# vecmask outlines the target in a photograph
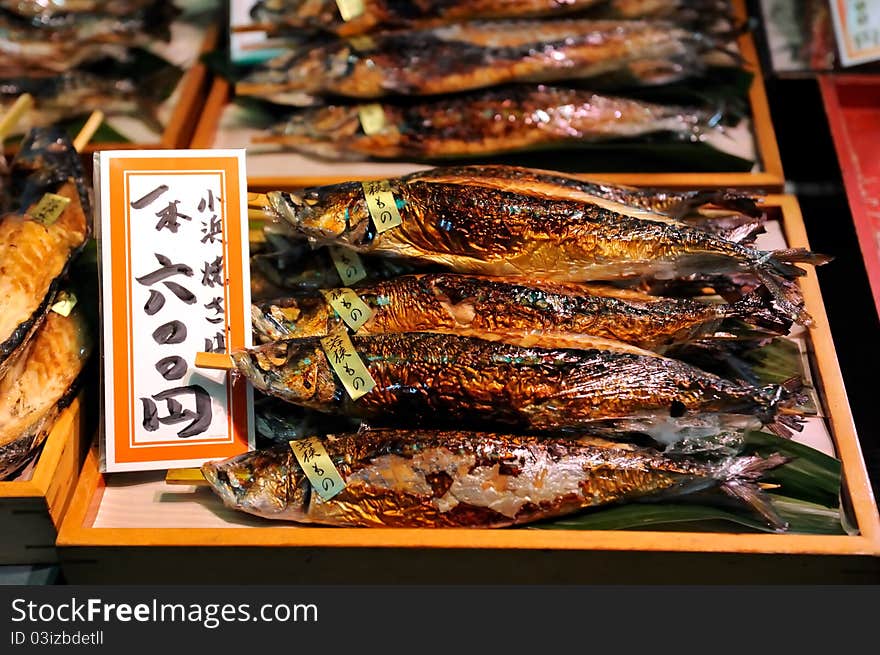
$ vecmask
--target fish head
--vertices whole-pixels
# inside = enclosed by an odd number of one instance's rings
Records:
[[[237,370],[244,374],[256,389],[295,404],[305,406],[320,406],[332,398],[335,392],[335,384],[326,356],[317,337],[276,341],[246,350],[233,353],[232,358]]]
[[[277,518],[280,513],[295,521],[307,505],[308,483],[306,477],[296,462],[292,452],[286,443],[272,448],[245,453],[228,459],[208,462],[202,466],[202,474],[227,507],[268,518]]]
[[[320,140],[336,141],[341,137],[353,137],[359,133],[361,126],[358,106],[351,106],[330,105],[325,107],[298,112],[274,129],[275,133],[286,136],[302,136]]]
[[[271,209],[280,216],[299,234],[318,243],[328,243],[336,245],[347,245],[355,249],[368,245],[375,238],[375,229],[372,225],[362,185],[358,181],[319,187],[307,188],[298,193],[288,192],[272,192],[267,195]]]

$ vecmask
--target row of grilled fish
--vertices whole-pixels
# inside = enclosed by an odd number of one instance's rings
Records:
[[[346,246],[369,254],[444,267],[450,272],[418,272],[352,286],[372,314],[350,338],[375,386],[353,401],[320,343],[321,338],[344,328],[340,314],[315,290],[253,307],[254,331],[263,345],[233,354],[234,365],[262,392],[300,408],[286,411],[266,399],[259,404],[257,430],[269,439],[297,439],[317,432],[347,485],[341,493],[328,500],[312,487],[287,445],[204,466],[205,475],[227,504],[263,517],[337,525],[506,527],[602,504],[717,487],[736,497],[777,527],[782,525],[753,482],[759,470],[782,461],[742,460],[722,448],[724,460],[682,457],[668,446],[683,440],[710,442],[763,426],[785,436],[800,428],[802,397],[799,379],[761,386],[720,376],[671,357],[678,346],[785,335],[794,321],[810,321],[791,281],[803,272],[790,261],[822,262],[826,259],[808,252],[760,252],[751,245],[760,211],[749,198],[723,193],[654,194],[588,183],[549,172],[501,167],[459,167],[415,174],[389,182],[402,224],[380,234],[371,223],[361,184],[344,184],[268,196],[268,207],[310,242]],[[753,278],[752,290],[730,304],[696,298],[663,298],[619,285],[659,274],[664,277],[731,274]],[[641,435],[667,447],[666,452],[620,442]],[[703,206],[712,201],[726,207],[724,221]],[[374,429],[353,433],[358,420],[366,420]],[[751,476],[728,475],[730,467],[754,472]],[[268,240],[283,244],[275,227]]]
[[[23,144],[11,167],[7,192],[12,198],[0,222],[0,480],[14,475],[32,458],[47,435],[60,411],[72,398],[78,378],[91,351],[90,329],[80,306],[70,307],[71,301],[55,306],[65,296],[62,292],[67,272],[89,237],[91,218],[90,202],[79,158],[66,136],[56,130],[33,130]],[[66,206],[60,214],[35,212],[47,192],[67,200]]]

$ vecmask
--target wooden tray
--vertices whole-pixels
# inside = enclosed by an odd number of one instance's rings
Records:
[[[873,75],[825,75],[818,79],[857,234],[877,309],[880,313],[880,77]]]
[[[808,308],[817,323],[810,335],[815,364],[814,371],[828,418],[822,425],[843,465],[846,496],[861,534],[850,536],[816,536],[788,534],[729,534],[662,531],[633,531],[360,529],[289,526],[244,516],[225,509],[207,488],[167,487],[161,474],[132,474],[119,478],[100,475],[94,452],[87,459],[72,505],[59,534],[58,543],[64,575],[72,583],[118,582],[137,583],[355,583],[463,583],[780,582],[865,581],[880,574],[880,523],[851,416],[815,272],[810,270],[802,282]],[[770,196],[764,201],[772,216],[781,217],[786,240],[793,247],[809,246],[797,202],[792,196]],[[188,501],[202,506],[207,500],[206,521],[179,520],[177,527],[160,527]],[[122,502],[109,516],[103,503],[115,490],[136,491],[146,498],[144,507]],[[134,522],[148,527],[114,527]],[[165,502],[160,495],[182,492]],[[196,527],[209,524],[223,527]]]
[[[752,35],[746,34],[738,39],[739,48],[749,70],[755,73],[749,93],[753,133],[756,144],[756,150],[761,167],[760,171],[741,173],[638,173],[589,173],[581,177],[592,179],[599,179],[613,183],[673,188],[734,187],[759,189],[765,192],[781,191],[785,181],[779,151],[771,118],[759,59]],[[357,163],[320,164],[307,158],[296,157],[288,167],[301,167],[298,171],[282,175],[249,175],[249,186],[254,192],[334,183],[356,179],[377,179],[399,175],[425,166],[415,164]],[[246,136],[240,143],[234,139],[220,143],[218,132],[222,115],[230,100],[231,90],[229,82],[218,78],[213,84],[191,144],[192,148],[235,147],[250,147]],[[744,20],[746,16],[745,3],[741,0],[735,0],[738,17]],[[283,157],[277,157],[272,160],[273,165],[280,162],[284,168]],[[317,171],[309,172],[310,160]]]
[[[81,408],[82,398],[80,397],[61,413],[47,439],[30,479],[25,481],[0,481],[0,564],[45,564],[58,562],[55,546],[56,534],[72,497],[85,452]]]

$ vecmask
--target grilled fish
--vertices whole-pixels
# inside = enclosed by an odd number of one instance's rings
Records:
[[[611,140],[634,138],[657,133],[669,133],[680,139],[698,141],[706,131],[718,129],[718,114],[697,108],[655,104],[625,98],[599,95],[585,90],[557,88],[540,85],[493,88],[461,96],[406,105],[378,105],[383,127],[377,130],[367,122],[369,133],[364,132],[363,112],[377,108],[348,105],[332,105],[298,112],[265,134],[254,137],[253,142],[280,144],[288,148],[329,159],[406,159],[412,161],[485,156]]]
[[[770,334],[787,334],[791,323],[779,320],[766,308],[759,294],[752,295],[733,305],[703,303],[688,299],[664,299],[624,290],[594,285],[547,284],[444,273],[406,276],[357,288],[357,295],[374,313],[357,331],[362,336],[407,332],[432,332],[476,337],[518,345],[551,348],[590,348],[598,344],[628,344],[637,348],[660,351],[667,345],[711,337],[726,319],[738,318],[747,322],[761,323],[773,330]],[[264,343],[289,338],[324,336],[344,327],[341,318],[320,294],[267,303],[252,308],[254,334]]]
[[[266,518],[336,526],[393,527],[507,527],[570,514],[591,507],[638,500],[677,497],[699,490],[719,490],[760,514],[769,525],[783,531],[786,527],[754,482],[766,471],[786,462],[781,455],[736,457],[713,463],[685,457],[668,457],[657,451],[596,439],[552,439],[466,431],[440,432],[413,430],[370,431],[324,438],[321,442],[345,483],[345,489],[325,501],[312,486],[288,444],[202,465],[203,475],[227,506]]]
[[[622,352],[617,349],[582,350],[529,348],[465,337],[441,334],[409,333],[352,338],[353,346],[375,382],[373,389],[353,402],[334,372],[318,338],[281,340],[232,354],[235,366],[261,392],[319,411],[367,419],[435,424],[466,420],[479,423],[511,426],[518,429],[556,432],[583,429],[599,421],[654,419],[659,417],[686,418],[695,413],[755,417],[773,430],[797,426],[792,416],[781,414],[794,395],[786,387],[776,385],[759,388],[733,383],[680,362],[649,353]]]
[[[586,12],[606,18],[629,19],[659,17],[667,18],[676,22],[704,22],[732,18],[730,4],[723,0],[569,0],[469,0],[424,0],[403,4],[389,0],[364,0],[357,5],[354,11],[348,10],[344,19],[335,0],[261,0],[252,7],[250,16],[262,26],[272,31],[312,29],[328,31],[343,37],[358,35],[381,30],[434,26],[474,19],[554,17]]]
[[[78,14],[101,13],[124,17],[155,4],[168,4],[154,0],[0,0],[0,8],[11,13],[30,19],[47,20],[70,14]]]
[[[283,54],[255,70],[235,86],[237,94],[259,96],[280,104],[300,104],[302,95],[336,95],[357,98],[378,98],[390,95],[427,95],[460,92],[514,82],[550,82],[569,79],[585,79],[626,69],[631,61],[664,59],[682,62],[682,77],[701,70],[703,55],[720,47],[714,36],[685,29],[666,22],[628,21],[552,20],[548,21],[471,22],[425,30],[384,33],[351,41],[338,40],[313,48]]]
[[[32,340],[14,356],[14,360],[5,375],[0,379],[0,480],[7,478],[27,463],[48,434],[60,410],[72,400],[75,382],[83,368],[91,350],[89,329],[79,309],[75,307],[70,315],[66,317],[51,311]]]
[[[273,192],[266,197],[274,213],[288,221],[297,232],[320,243],[346,246],[359,252],[404,257],[437,263],[457,272],[569,282],[598,281],[645,276],[672,278],[695,274],[751,272],[770,290],[781,313],[806,325],[811,322],[795,286],[783,283],[806,273],[795,262],[819,264],[829,261],[827,257],[802,250],[760,251],[656,214],[647,218],[621,205],[602,200],[587,202],[540,197],[481,183],[477,177],[450,177],[396,178],[387,182],[402,223],[378,234],[369,213],[364,184],[353,182],[304,189],[301,193]],[[379,202],[390,202],[388,196],[375,195]]]
[[[37,169],[29,176],[25,187],[21,192],[23,213],[7,213],[0,221],[0,377],[4,373],[9,356],[28,340],[45,316],[57,288],[71,261],[84,247],[90,232],[90,211],[79,158],[66,136],[55,130],[34,131],[23,145],[15,165],[24,166],[29,160],[57,162],[58,166]],[[69,200],[69,204],[54,221],[44,221],[29,214],[40,201],[45,191],[50,191]]]
[[[460,182],[465,179],[471,184],[553,199],[576,200],[594,203],[601,199],[615,203],[606,207],[625,212],[619,206],[644,211],[632,215],[650,217],[646,212],[679,219],[699,216],[699,210],[707,205],[713,205],[750,218],[760,218],[763,214],[754,197],[740,191],[715,189],[695,190],[676,190],[629,187],[585,180],[557,172],[502,165],[469,165],[449,167],[437,167],[407,175],[406,181],[428,180]]]

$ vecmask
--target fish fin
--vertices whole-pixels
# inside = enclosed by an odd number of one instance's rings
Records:
[[[779,531],[785,531],[789,525],[778,515],[769,498],[756,483],[767,471],[791,461],[791,458],[775,453],[765,458],[755,456],[737,457],[719,471],[718,476],[721,481],[720,488],[724,493],[740,502],[765,520],[767,524]]]

